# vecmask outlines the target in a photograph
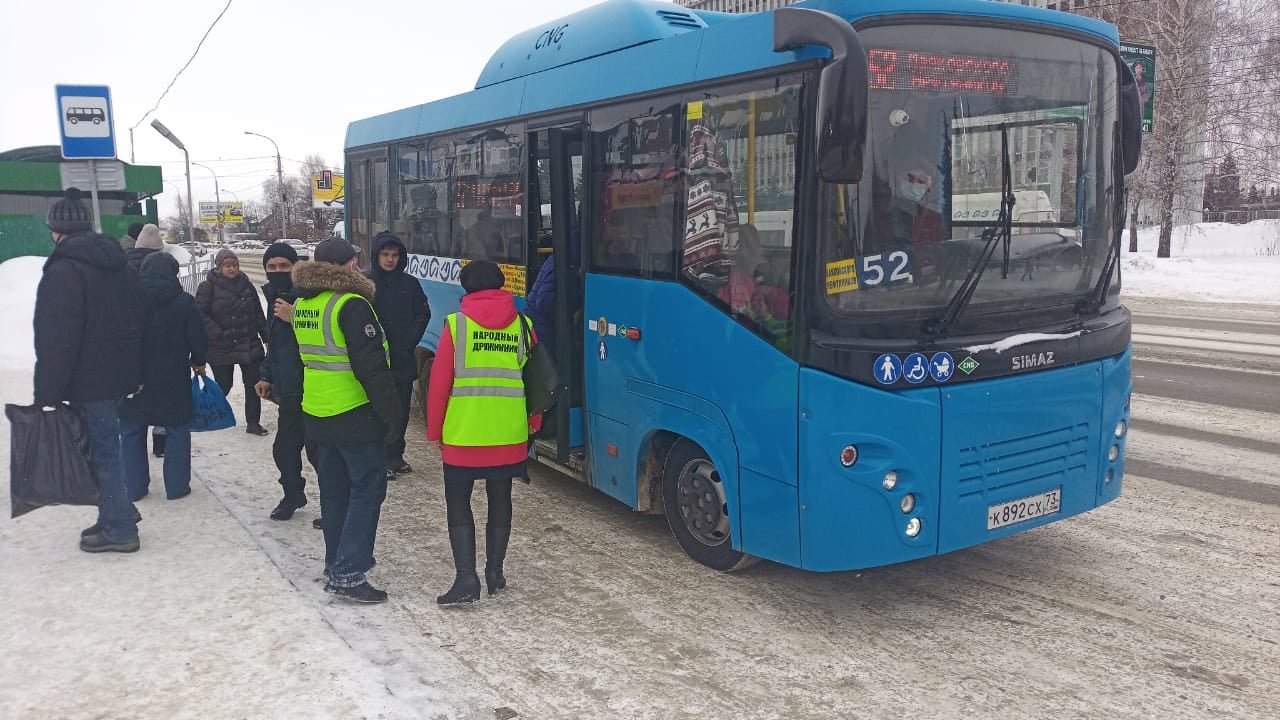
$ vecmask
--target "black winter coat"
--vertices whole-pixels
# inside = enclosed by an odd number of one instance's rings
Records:
[[[354,269],[321,262],[302,262],[294,266],[293,278],[297,295],[301,298],[315,297],[325,290],[359,294],[364,300],[348,300],[338,314],[338,322],[347,343],[347,354],[353,373],[364,389],[369,403],[332,417],[305,416],[307,437],[318,442],[344,444],[384,442],[389,429],[397,427],[402,418],[399,395],[383,346],[383,333],[371,306],[374,289],[371,282]]]
[[[34,402],[45,407],[62,401],[84,402],[117,399],[135,391],[141,383],[141,352],[144,318],[144,303],[137,273],[129,267],[118,240],[88,231],[65,237],[46,262],[38,289],[33,321],[36,362],[34,373]]]
[[[261,287],[266,302],[268,345],[268,353],[260,368],[260,379],[272,384],[272,396],[276,398],[301,398],[303,393],[302,366],[296,338],[291,324],[276,318],[273,312],[275,301],[278,296],[276,288],[268,282]],[[291,294],[285,298],[291,304],[296,301],[296,296]]]
[[[207,359],[207,338],[203,320],[193,298],[183,291],[177,277],[149,273],[141,275],[141,285],[147,301],[145,330],[143,336],[142,391],[123,402],[121,416],[146,425],[177,427],[191,424],[193,411],[190,379],[192,366],[205,364]]]
[[[375,284],[374,304],[378,319],[386,335],[390,352],[390,366],[397,379],[403,381],[414,379],[418,376],[415,351],[421,341],[431,317],[429,305],[419,280],[403,272],[407,265],[407,248],[392,236],[383,236],[374,245],[367,275]],[[400,252],[400,260],[395,270],[390,272],[382,270],[378,262],[378,251],[389,246],[396,246]]]
[[[215,268],[197,288],[196,301],[204,320],[209,342],[208,361],[210,365],[253,364],[262,360],[265,354],[262,343],[268,339],[266,321],[257,290],[242,272],[232,279],[225,278]],[[248,378],[252,383],[257,378]]]
[[[136,246],[124,251],[127,260],[130,266],[137,272],[141,273],[141,263],[148,255],[160,251],[152,248],[138,248]]]

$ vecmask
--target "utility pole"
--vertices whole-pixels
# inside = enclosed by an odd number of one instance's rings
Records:
[[[205,165],[198,163],[191,163],[209,171],[213,176],[215,184],[215,200],[217,207],[217,223],[219,244],[224,244],[224,216],[223,207],[220,200],[220,190],[218,178],[215,171]]]
[[[183,151],[186,165],[186,175],[188,210],[188,231],[192,242],[196,241],[195,226],[195,217],[196,209],[193,203],[189,153],[182,142],[157,119],[151,122],[152,127],[177,147]]]
[[[276,152],[278,181],[280,197],[280,207],[282,223],[281,238],[288,237],[288,224],[287,203],[285,186],[283,180],[282,163],[278,145],[270,137],[257,133],[245,130],[245,134],[261,137],[271,142]]]

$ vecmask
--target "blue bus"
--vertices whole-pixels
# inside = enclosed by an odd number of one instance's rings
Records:
[[[906,561],[987,542],[1096,508],[1120,495],[1130,396],[1130,313],[1119,303],[1119,245],[1125,205],[1124,177],[1138,163],[1140,139],[1137,86],[1118,54],[1117,29],[1086,17],[982,0],[812,0],[771,12],[729,15],[646,0],[610,0],[513,37],[495,53],[470,92],[350,123],[346,138],[347,237],[366,248],[376,233],[391,229],[405,242],[434,310],[422,347],[434,350],[445,315],[457,309],[460,267],[477,257],[496,261],[521,303],[546,262],[556,282],[548,317],[541,321],[567,385],[530,457],[588,483],[636,511],[665,514],[677,542],[694,559],[716,570],[736,570],[759,558],[814,571],[840,571]]]

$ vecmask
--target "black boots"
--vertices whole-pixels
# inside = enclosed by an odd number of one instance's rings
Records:
[[[296,510],[307,505],[308,501],[305,495],[299,497],[286,494],[269,515],[272,520],[280,520],[282,521],[291,519]]]
[[[355,602],[373,604],[385,602],[388,597],[388,593],[372,586],[367,581],[359,585],[351,587],[341,587],[325,584],[325,591],[345,599]]]
[[[486,526],[486,559],[485,578],[489,596],[493,596],[506,587],[506,583],[503,571],[503,566],[510,537],[511,528]]]
[[[449,535],[456,572],[455,580],[448,592],[437,597],[437,603],[444,606],[478,602],[480,595],[480,582],[476,572],[476,546],[474,525],[449,527]]]

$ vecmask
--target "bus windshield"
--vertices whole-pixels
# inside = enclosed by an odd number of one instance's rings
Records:
[[[972,272],[977,284],[960,321],[998,314],[1009,329],[1044,322],[1042,309],[1070,307],[1096,287],[1108,255],[1112,229],[1111,203],[1117,178],[1112,159],[1117,118],[1117,70],[1115,57],[1102,47],[1079,40],[1005,28],[957,26],[890,25],[860,30],[869,58],[869,129],[862,182],[856,185],[828,184],[821,188],[819,303],[844,334],[861,335],[867,327],[878,336],[916,337],[922,322],[946,309]]]

